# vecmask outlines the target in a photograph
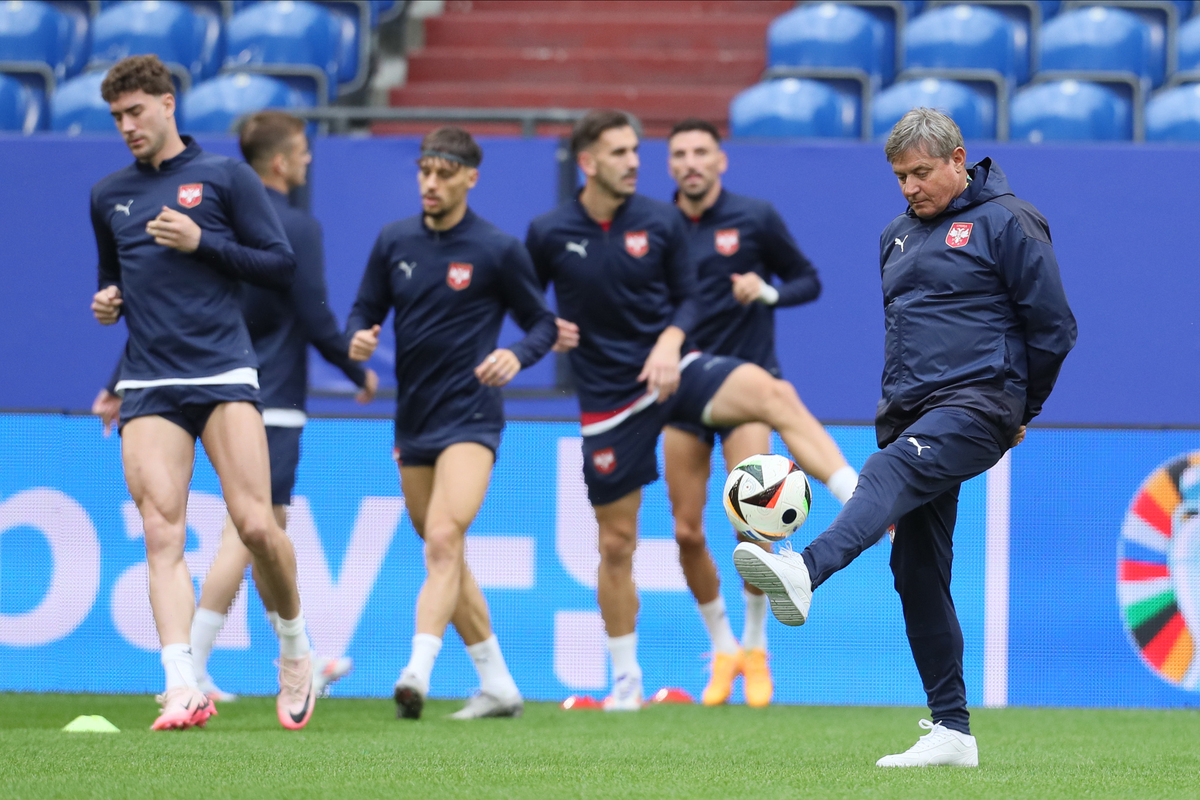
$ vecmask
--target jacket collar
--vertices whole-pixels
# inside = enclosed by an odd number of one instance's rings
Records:
[[[191,136],[185,135],[180,137],[185,146],[184,150],[176,156],[162,161],[157,170],[147,162],[135,161],[136,167],[141,171],[153,173],[164,173],[178,170],[194,159],[203,151]]]

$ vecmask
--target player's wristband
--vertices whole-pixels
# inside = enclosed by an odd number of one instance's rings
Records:
[[[772,285],[764,281],[761,287],[760,294],[757,300],[765,305],[772,306],[776,304],[779,298],[779,291]]]

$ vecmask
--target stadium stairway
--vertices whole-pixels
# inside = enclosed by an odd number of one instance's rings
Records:
[[[685,116],[702,116],[725,127],[730,101],[740,90],[758,80],[765,66],[765,31],[772,20],[794,6],[787,0],[450,0],[443,15],[425,20],[425,47],[409,54],[407,85],[391,91],[390,105],[416,107],[535,108],[552,107],[571,108],[619,107],[638,115],[650,136],[663,136],[674,122]],[[375,126],[378,133],[408,131],[412,126],[385,124]]]

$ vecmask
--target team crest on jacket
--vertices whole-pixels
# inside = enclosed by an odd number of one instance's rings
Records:
[[[740,243],[738,230],[736,229],[724,229],[715,231],[715,248],[718,253],[724,256],[731,256],[738,252]]]
[[[447,284],[453,289],[457,291],[461,291],[470,285],[473,269],[472,264],[456,262],[450,262],[446,279]]]
[[[615,452],[612,447],[607,447],[593,452],[592,457],[593,465],[599,474],[606,475],[610,474],[615,470],[617,463]]]
[[[193,184],[185,184],[179,186],[177,199],[180,206],[187,208],[192,208],[198,205],[202,201],[203,183],[195,183]]]
[[[639,258],[647,254],[649,249],[649,242],[647,230],[626,232],[625,237],[625,246],[628,253],[635,258]]]
[[[953,248],[958,248],[967,244],[973,227],[973,223],[957,222],[951,225],[945,240],[947,245]]]

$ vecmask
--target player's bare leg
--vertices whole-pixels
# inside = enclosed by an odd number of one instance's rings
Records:
[[[210,417],[202,435],[203,444],[220,480],[227,509],[243,543],[252,554],[256,568],[256,578],[273,602],[280,617],[277,629],[280,641],[280,692],[277,703],[277,711],[281,724],[290,729],[304,728],[311,716],[315,699],[310,648],[298,593],[295,555],[290,541],[275,519],[271,502],[269,459],[265,429],[260,414],[251,403],[231,402],[218,405]]]
[[[706,423],[716,427],[735,426],[750,422],[762,422],[778,432],[798,465],[808,474],[824,483],[833,495],[843,503],[851,496],[857,482],[857,474],[847,463],[839,448],[821,424],[807,409],[790,383],[773,377],[765,369],[753,364],[742,364],[729,375],[710,402]]]
[[[642,673],[637,661],[636,620],[639,602],[633,576],[633,556],[637,543],[637,517],[641,501],[640,488],[613,502],[593,507],[598,523],[598,544],[600,556],[598,571],[597,597],[607,633],[614,678],[613,692],[605,701],[605,710],[636,710],[642,703]]]
[[[711,448],[707,442],[689,432],[668,426],[664,431],[665,476],[675,524],[675,536],[679,551],[680,564],[689,588],[696,600],[712,644],[711,678],[702,695],[704,705],[719,705],[727,702],[732,690],[733,682],[742,671],[742,652],[730,626],[724,600],[720,593],[720,579],[706,541],[703,520],[708,480],[710,476]]]
[[[767,599],[762,590],[744,581],[745,606],[744,625],[741,642],[744,654],[742,667],[747,705],[755,707],[765,707],[769,704],[773,694],[773,683],[767,663],[765,630]],[[769,453],[771,428],[761,423],[748,423],[739,426],[722,438],[722,446],[727,472],[731,471],[737,464],[753,455]],[[766,551],[771,552],[771,543],[757,542]]]
[[[122,431],[122,458],[129,491],[142,516],[148,569],[150,602],[162,648],[162,660],[166,675],[166,690],[159,699],[163,711],[152,727],[157,730],[203,725],[216,709],[198,689],[193,669],[189,630],[195,601],[191,578],[184,560],[187,500],[194,459],[194,442],[189,434],[177,425],[161,417],[147,416],[129,420]]]

